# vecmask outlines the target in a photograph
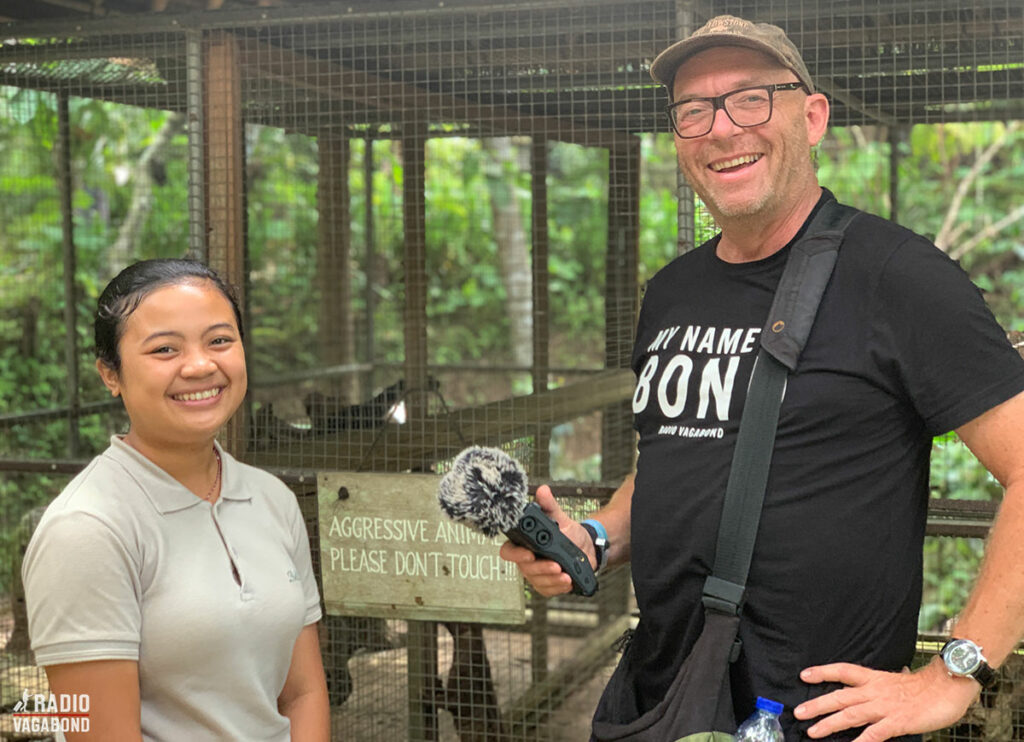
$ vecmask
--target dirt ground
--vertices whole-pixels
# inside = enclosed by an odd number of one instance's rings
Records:
[[[349,742],[397,742],[408,738],[407,664],[404,648],[358,655],[348,661],[354,690],[343,706],[335,710],[332,719],[332,738]],[[613,666],[609,665],[590,672],[543,725],[531,731],[528,736],[515,736],[515,742],[586,742],[589,738],[589,720]],[[530,639],[529,634],[487,630],[484,635],[499,705],[505,713],[513,698],[520,696],[530,685]],[[549,670],[574,655],[586,640],[577,638],[549,637]],[[450,714],[443,710],[438,713],[439,742],[462,742],[454,728]],[[451,662],[452,640],[442,629],[439,639],[438,663],[441,675],[446,675]]]

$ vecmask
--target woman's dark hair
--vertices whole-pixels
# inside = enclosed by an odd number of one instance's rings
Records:
[[[152,259],[138,262],[122,270],[105,288],[99,298],[94,323],[95,351],[97,359],[116,372],[120,372],[121,364],[119,345],[127,318],[136,310],[146,296],[155,290],[166,286],[209,281],[230,301],[241,337],[244,338],[240,308],[231,288],[211,269],[199,261],[180,259]]]

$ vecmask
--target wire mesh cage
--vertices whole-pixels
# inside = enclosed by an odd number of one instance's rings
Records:
[[[7,706],[43,675],[31,667],[19,575],[20,555],[42,508],[128,421],[92,371],[91,318],[99,290],[122,268],[138,258],[192,256],[209,263],[234,285],[242,300],[250,381],[247,401],[220,438],[233,455],[285,477],[306,513],[315,565],[321,573],[316,472],[442,473],[467,445],[499,446],[520,460],[534,483],[553,481],[570,515],[591,513],[634,464],[630,359],[641,286],[663,263],[714,234],[713,220],[678,175],[664,108],[666,91],[649,76],[657,52],[717,14],[728,13],[785,27],[831,105],[831,131],[815,152],[820,179],[843,200],[908,225],[963,262],[1008,330],[1024,330],[1020,307],[1024,77],[1024,8],[1014,0],[539,1],[525,2],[232,3],[203,13],[187,2],[108,3],[102,19],[17,15],[0,42],[0,336],[2,593],[9,596],[0,695]],[[615,659],[612,643],[634,616],[627,569],[604,576],[598,600],[529,598],[524,626],[327,614],[321,630],[335,739],[586,740],[590,712]],[[976,560],[992,507],[984,503],[968,513],[938,514],[929,542],[920,657],[933,653],[944,623],[959,610],[966,587],[961,566]],[[935,740],[1024,739],[1019,666],[1008,668],[1006,684]],[[962,497],[993,504],[1001,496],[953,440],[935,447],[935,500]]]

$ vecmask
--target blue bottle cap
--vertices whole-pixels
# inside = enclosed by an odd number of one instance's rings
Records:
[[[784,704],[762,697],[757,697],[756,704],[756,709],[767,711],[775,715],[780,715],[784,708]]]

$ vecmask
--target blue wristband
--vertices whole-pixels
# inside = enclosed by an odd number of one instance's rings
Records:
[[[601,571],[605,566],[608,560],[608,553],[610,545],[607,532],[603,524],[594,519],[584,519],[581,524],[591,537],[595,550],[595,557],[597,564],[596,572]]]

